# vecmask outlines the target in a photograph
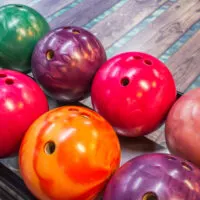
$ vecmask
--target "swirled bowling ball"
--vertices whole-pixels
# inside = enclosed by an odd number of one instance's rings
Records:
[[[79,27],[61,27],[52,31],[39,41],[34,51],[32,59],[32,71],[34,77],[45,91],[47,95],[58,101],[73,102],[85,98],[89,94],[93,78],[97,70],[106,60],[106,56],[105,51],[102,45],[98,39],[91,33],[84,29]]]
[[[45,19],[36,11],[33,9],[24,5],[15,4],[6,5],[0,8],[0,68],[5,68],[19,71],[24,72],[29,72],[31,69],[31,58],[33,50],[38,40],[42,38],[49,30],[49,26]]]
[[[48,102],[45,95],[38,85],[29,77],[25,75],[20,72],[14,71],[12,70],[0,69],[0,157],[4,157],[9,156],[17,152],[20,146],[20,143],[25,133],[29,127],[33,122],[35,120],[41,115],[48,110]]]
[[[176,99],[176,89],[173,77],[168,68],[158,59],[148,54],[139,52],[126,52],[115,56],[108,60],[97,72],[93,81],[91,93],[93,108],[98,112],[114,127],[118,134],[131,137],[141,136],[150,133],[160,126],[165,118],[169,110],[175,101]]]
[[[178,157],[166,154],[155,154],[148,154],[136,157],[124,164],[113,176],[109,182],[107,186],[105,191],[103,200],[200,200],[200,169],[188,162]]]
[[[165,132],[166,142],[170,152],[174,154],[190,161],[200,167],[200,158],[199,154],[200,150],[200,97],[200,88],[196,88],[186,93],[181,97],[177,101],[172,107],[169,113],[166,121]]]
[[[58,200],[62,199],[71,200],[93,200],[103,188],[111,176],[119,166],[120,158],[120,148],[117,136],[110,124],[98,114],[91,110],[86,108],[75,106],[64,106],[50,111],[42,116],[34,122],[27,132],[22,142],[19,155],[20,170],[23,178],[27,186],[30,190],[38,199],[47,200]]]

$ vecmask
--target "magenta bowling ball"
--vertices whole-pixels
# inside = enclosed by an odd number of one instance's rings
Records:
[[[49,33],[42,39],[37,44],[32,57],[32,69],[33,75],[36,80],[41,86],[47,95],[58,101],[71,102],[83,99],[89,94],[93,78],[97,70],[106,60],[106,54],[104,49],[101,43],[93,34],[82,28],[78,27],[62,27],[54,30]]]
[[[176,91],[175,82],[172,75],[167,67],[160,61],[156,58],[145,53],[137,52],[126,52],[115,56],[108,60],[97,72],[93,80],[91,94],[93,108],[107,120],[115,129],[118,134],[130,137],[135,137],[144,135],[150,133],[160,126],[167,115],[168,111],[176,100]]]
[[[129,161],[122,166],[113,176],[109,182],[107,186],[105,191],[103,200],[200,200],[200,169],[188,162],[180,158],[171,155],[165,154],[158,154],[148,154],[137,157]]]
[[[6,70],[0,69],[0,157],[4,157],[9,156],[17,152],[20,146],[21,141],[26,131],[29,127],[37,118],[48,110],[48,102],[46,96],[36,82],[29,77],[19,72],[10,70]]]

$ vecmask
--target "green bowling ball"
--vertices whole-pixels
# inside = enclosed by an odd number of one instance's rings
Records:
[[[26,73],[31,70],[31,59],[32,53],[37,42],[48,32],[50,28],[47,22],[44,17],[39,14],[38,12],[31,8],[23,5],[11,4],[0,7],[0,68],[5,68],[23,72]]]

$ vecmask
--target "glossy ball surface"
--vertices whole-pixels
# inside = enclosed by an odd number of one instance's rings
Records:
[[[39,118],[30,128],[27,132],[22,143],[19,156],[20,160],[20,167],[23,178],[27,186],[38,199],[47,200],[58,200],[62,199],[73,200],[89,200],[94,199],[103,188],[110,177],[119,166],[120,158],[120,148],[117,136],[112,127],[98,114],[93,111],[86,108],[73,106],[64,106],[50,111]]]
[[[200,98],[200,88],[196,88],[186,93],[175,103],[170,111],[166,121],[165,132],[166,139],[167,145],[170,151],[174,154],[184,158],[185,159],[189,160],[195,164],[200,168],[200,158],[199,154],[200,150]]]
[[[33,50],[35,46],[39,39],[45,35],[49,30],[49,26],[45,19],[36,11],[24,5],[12,4],[0,7],[0,34],[0,68],[6,68],[11,69],[23,72],[28,72],[31,68],[31,58]]]
[[[116,56],[107,61],[97,72],[93,81],[91,94],[93,107],[98,112],[112,125],[119,134],[132,137],[144,135],[149,133],[158,127],[166,116],[168,111],[176,99],[176,90],[173,78],[170,72],[166,66],[156,58],[148,54],[137,52],[126,52]]]
[[[43,88],[47,95],[51,96],[54,100],[73,102],[82,99],[87,96],[90,91],[92,81],[95,74],[97,70],[106,60],[106,56],[105,51],[99,40],[91,33],[81,28],[77,27],[62,27],[52,31],[43,38],[37,45],[33,54],[32,61],[32,68],[33,74],[35,78]]]
[[[111,179],[106,188],[103,200],[166,200],[200,200],[200,170],[193,165],[177,157],[166,154],[147,154],[145,155],[139,156],[129,161],[122,166],[114,175]]]
[[[5,157],[17,152],[19,148],[22,138],[29,127],[33,122],[36,119],[42,114],[48,110],[48,102],[43,92],[40,88],[32,79],[25,75],[19,72],[10,70],[0,69],[0,157]]]

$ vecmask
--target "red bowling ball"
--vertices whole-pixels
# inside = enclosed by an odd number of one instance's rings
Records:
[[[25,75],[19,72],[7,70],[0,69],[0,130],[0,157],[5,157],[17,152],[19,148],[21,140],[24,134],[31,124],[36,119],[42,114],[48,110],[48,102],[43,92],[40,88],[32,79]]]
[[[126,52],[128,53],[123,53],[116,56],[107,61],[97,72],[93,81],[91,93],[93,107],[98,112],[106,119],[110,122],[119,134],[131,137],[141,136],[149,133],[156,129],[162,122],[165,118],[169,110],[176,99],[176,89],[173,77],[169,70],[163,63],[153,56],[144,53],[136,52]]]

